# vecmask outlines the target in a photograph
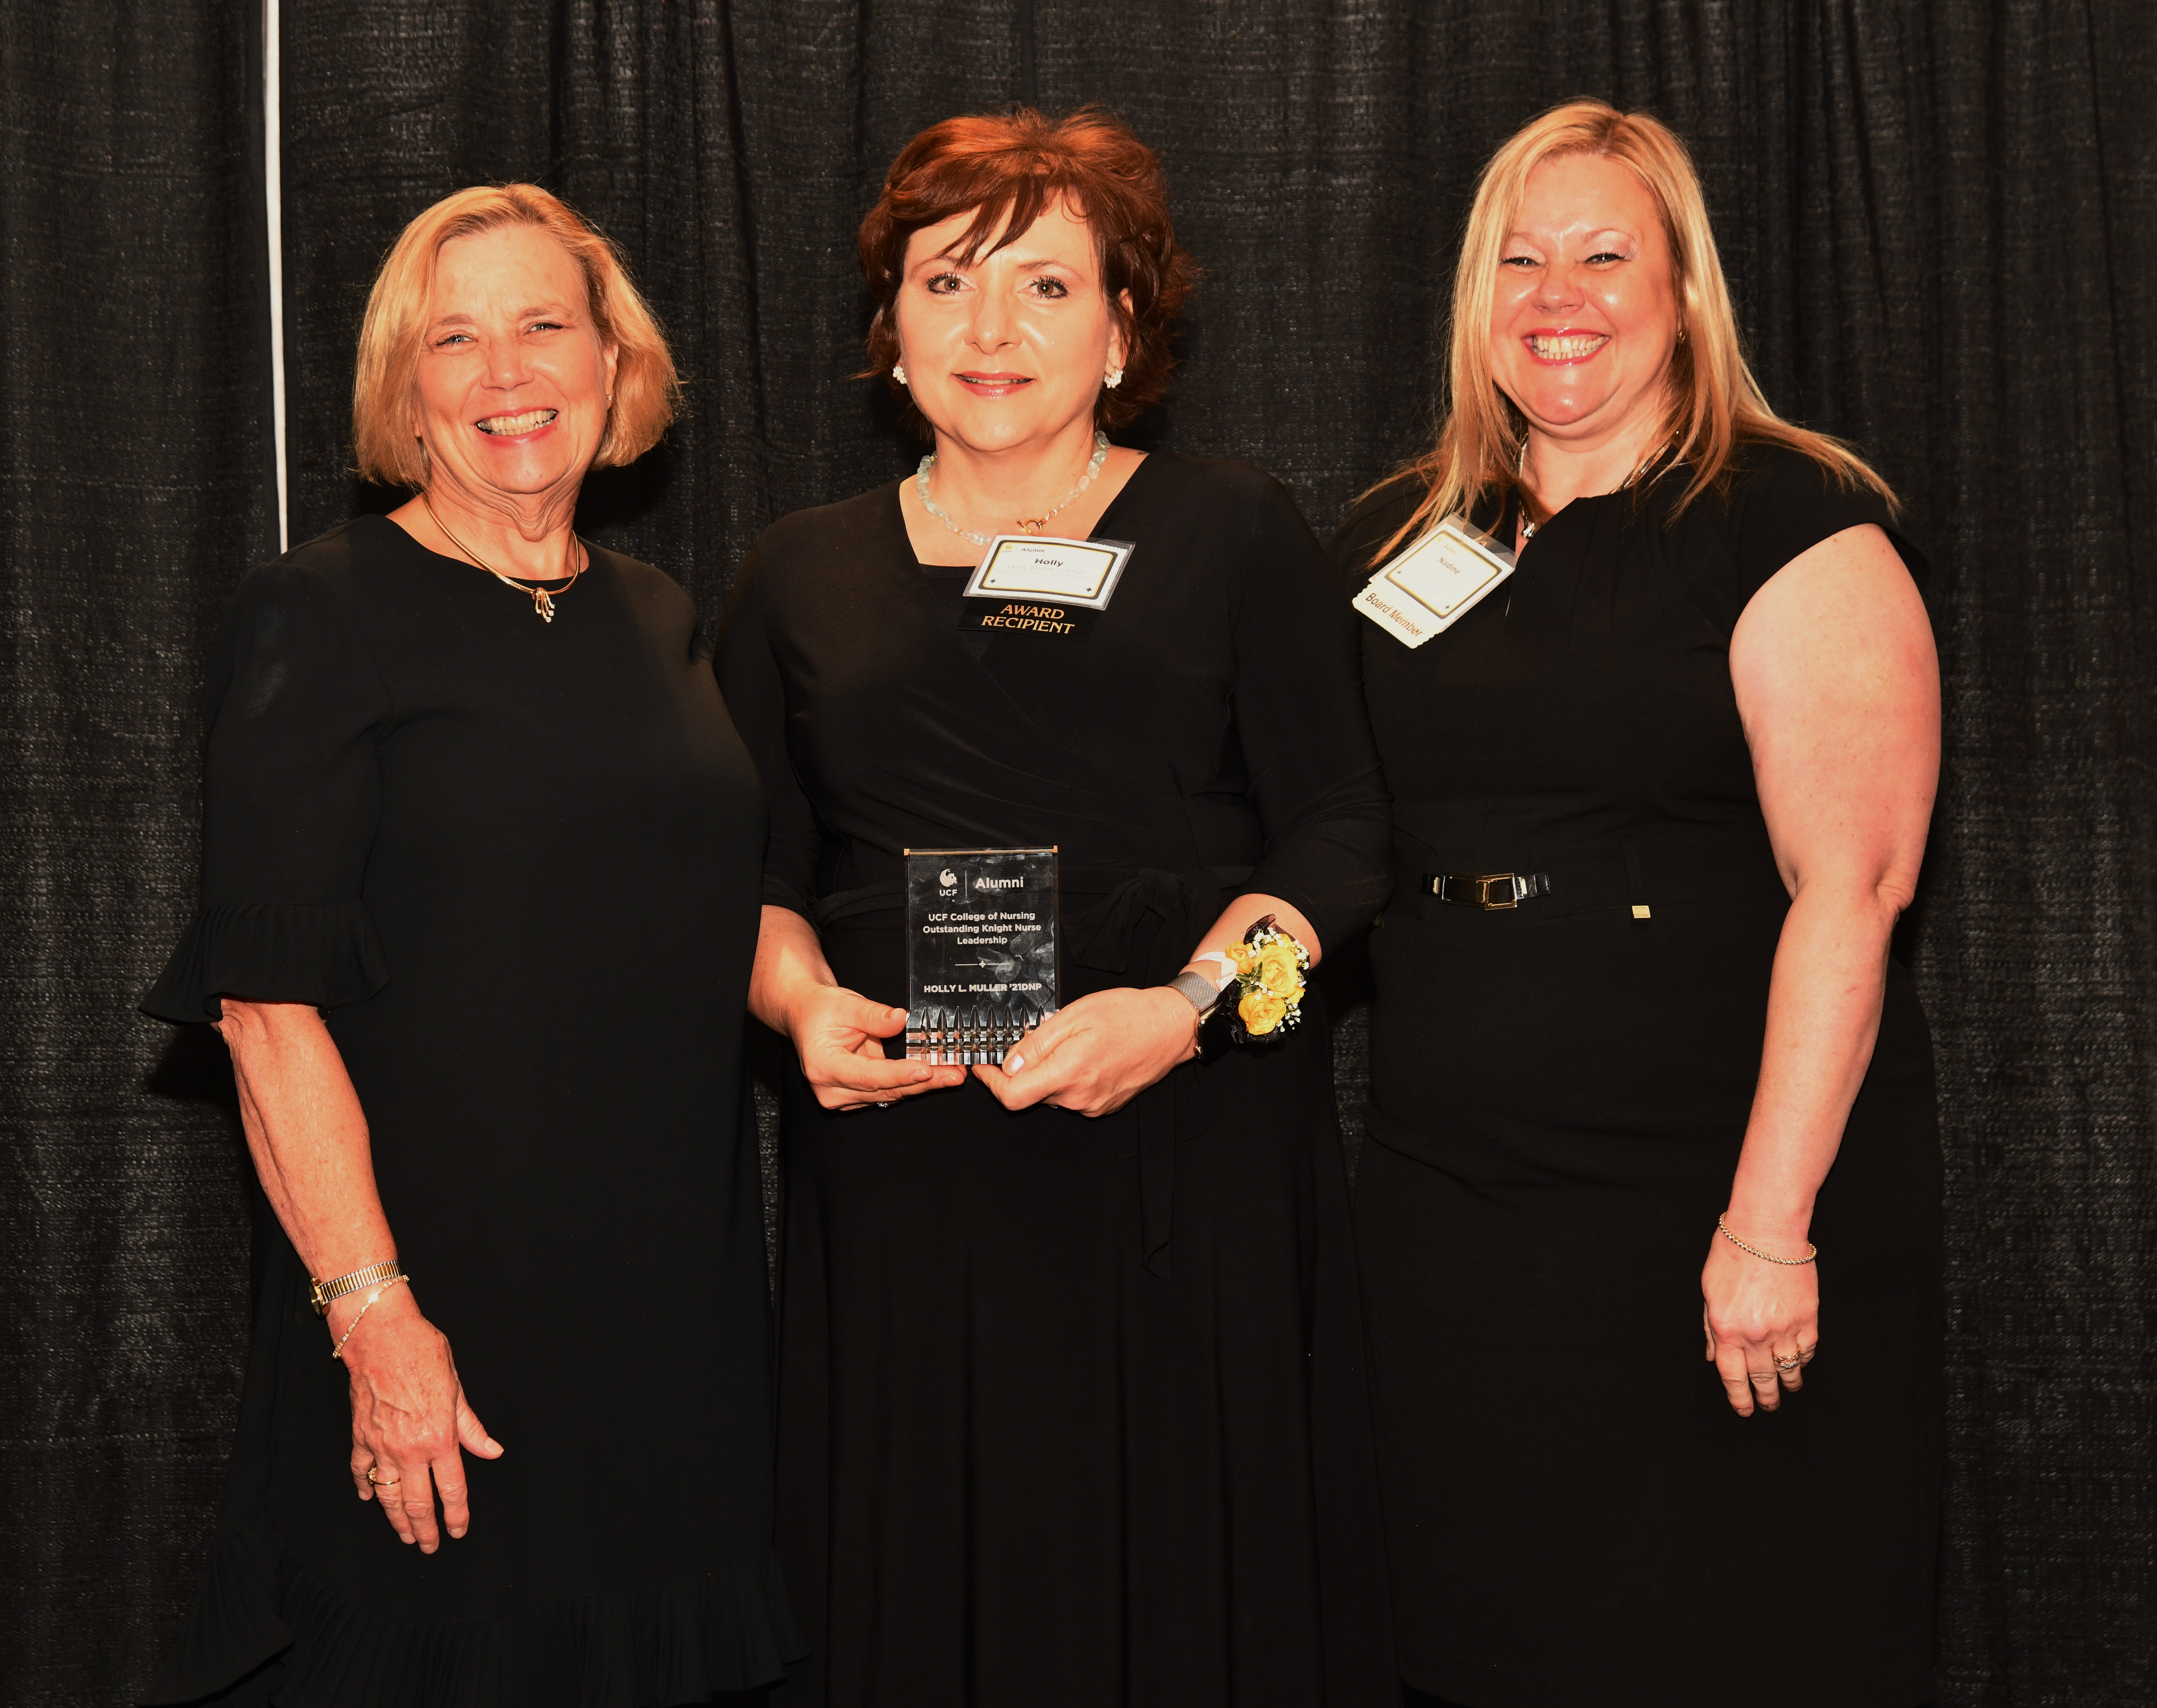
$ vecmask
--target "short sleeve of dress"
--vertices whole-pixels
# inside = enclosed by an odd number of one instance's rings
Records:
[[[1737,574],[1739,609],[1780,569],[1811,547],[1846,529],[1869,523],[1882,527],[1922,590],[1927,579],[1928,564],[1924,553],[1902,531],[1885,498],[1868,484],[1846,484],[1832,471],[1802,452],[1780,446],[1756,446],[1741,453],[1744,468],[1733,496],[1732,550]]]
[[[1279,896],[1302,910],[1328,949],[1356,934],[1383,903],[1391,887],[1391,810],[1363,698],[1358,620],[1339,588],[1324,551],[1284,488],[1269,477],[1248,513],[1248,572],[1236,624],[1235,722],[1266,844],[1246,890]]]
[[[745,558],[722,623],[714,662],[719,687],[736,728],[760,774],[770,816],[763,902],[812,917],[822,838],[814,810],[795,774],[786,743],[787,707],[784,685],[774,653],[766,618],[764,543],[761,539]]]
[[[335,589],[321,574],[283,563],[255,571],[244,584],[214,641],[205,698],[211,727],[205,756],[201,906],[142,1007],[152,1016],[179,1023],[220,1019],[222,996],[333,1007],[368,998],[387,983],[389,969],[361,897],[380,804],[376,732],[390,711],[389,699]]]

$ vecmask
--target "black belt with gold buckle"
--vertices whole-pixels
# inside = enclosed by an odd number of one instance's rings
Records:
[[[1551,881],[1547,872],[1521,873],[1507,872],[1490,874],[1424,873],[1423,882],[1431,895],[1442,903],[1488,910],[1512,909],[1523,900],[1552,893]]]

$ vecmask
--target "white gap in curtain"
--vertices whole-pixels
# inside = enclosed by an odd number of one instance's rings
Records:
[[[280,553],[288,549],[289,508],[286,445],[286,404],[282,286],[281,59],[280,0],[264,0],[262,43],[264,135],[263,138],[275,471],[277,498],[277,538]]]

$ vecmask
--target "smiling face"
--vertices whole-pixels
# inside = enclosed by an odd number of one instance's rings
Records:
[[[593,327],[584,271],[569,253],[543,229],[518,224],[460,237],[444,244],[438,254],[415,378],[414,430],[425,443],[430,461],[430,486],[445,479],[483,504],[492,496],[531,499],[579,482],[605,436],[617,352],[603,344]]]
[[[1493,378],[1538,430],[1560,440],[1595,445],[1655,428],[1660,424],[1678,324],[1671,253],[1660,210],[1641,178],[1619,160],[1573,153],[1546,160],[1530,174],[1520,212],[1501,250],[1492,304],[1490,358]]]
[[[1053,436],[1079,417],[1090,421],[1104,373],[1125,363],[1124,341],[1104,288],[1096,245],[1089,227],[1059,203],[1049,208],[1013,243],[962,265],[947,252],[960,245],[974,215],[965,212],[918,231],[910,237],[893,315],[909,383],[916,404],[935,429],[980,451],[1004,450]]]

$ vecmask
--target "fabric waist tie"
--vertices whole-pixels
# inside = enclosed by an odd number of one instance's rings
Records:
[[[1122,975],[1121,984],[1140,987],[1166,984],[1181,970],[1199,939],[1255,868],[1246,866],[1196,867],[1181,871],[1070,862],[1060,864],[1061,958],[1073,966]],[[1176,1146],[1204,1133],[1207,1104],[1194,1077],[1196,1060],[1181,1064],[1125,1106],[1135,1126],[1143,1263],[1161,1280],[1171,1278],[1171,1241]],[[817,901],[811,920],[816,928],[903,924],[903,880],[892,880],[826,895]]]
[[[1253,867],[1200,867],[1178,872],[1073,865],[1064,871],[1062,887],[1068,896],[1100,895],[1092,907],[1064,923],[1068,956],[1074,965],[1124,975],[1125,984],[1141,987],[1168,983],[1180,970]],[[1171,1242],[1176,1154],[1179,1144],[1202,1135],[1207,1124],[1207,1101],[1194,1076],[1201,1066],[1195,1059],[1183,1062],[1133,1099],[1130,1107],[1136,1122],[1143,1261],[1149,1273],[1165,1281],[1171,1278]],[[1159,921],[1151,934],[1141,931],[1149,918]]]

